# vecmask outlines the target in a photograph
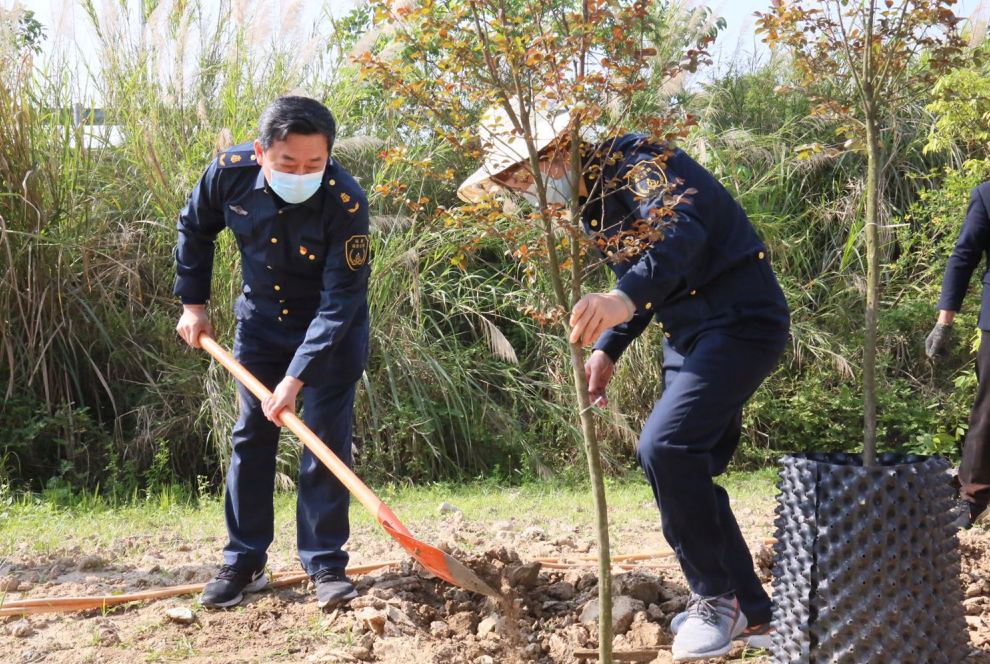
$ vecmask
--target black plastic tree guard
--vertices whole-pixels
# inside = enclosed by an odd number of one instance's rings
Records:
[[[778,664],[863,664],[890,663],[933,664],[962,662],[970,651],[963,609],[956,519],[957,509],[947,474],[949,462],[941,457],[883,454],[874,468],[864,468],[858,454],[806,454],[784,457],[780,476],[773,566],[774,624],[771,653]]]

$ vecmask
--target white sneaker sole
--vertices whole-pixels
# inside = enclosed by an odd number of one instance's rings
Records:
[[[741,620],[741,624],[737,624],[733,630],[734,634],[722,645],[717,648],[707,651],[690,651],[686,652],[677,650],[676,635],[672,646],[672,658],[674,662],[680,662],[701,660],[718,657],[728,654],[732,650],[733,642],[741,639],[742,634],[746,628],[746,624],[745,615],[740,613],[737,618]]]
[[[672,650],[672,658],[674,662],[680,662],[700,660],[718,657],[728,654],[732,648],[732,641],[722,647],[709,651],[703,652],[681,653]]]
[[[772,632],[765,634],[758,634],[751,636],[745,636],[741,635],[736,637],[734,641],[740,641],[750,648],[767,650],[771,647],[772,639]],[[683,623],[684,617],[679,620],[672,620],[670,627],[671,632],[675,637],[680,626]]]
[[[210,604],[203,603],[203,606],[209,608],[229,608],[238,604],[244,600],[244,593],[257,592],[267,587],[268,583],[267,575],[263,573],[262,575],[250,583],[236,596],[232,599],[226,602],[208,603]]]
[[[761,634],[748,637],[741,637],[738,639],[745,643],[747,647],[755,649],[761,649],[766,650],[770,649],[772,642],[772,634]]]
[[[672,657],[674,662],[689,661],[718,657],[728,654],[732,650],[733,642],[738,641],[744,643],[747,647],[755,649],[769,649],[771,645],[771,634],[762,634],[744,638],[740,634],[722,648],[702,653],[676,653],[672,651]]]

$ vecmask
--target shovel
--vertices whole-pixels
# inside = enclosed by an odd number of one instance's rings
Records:
[[[394,514],[361,479],[314,434],[296,414],[283,410],[280,414],[281,420],[301,441],[375,517],[384,530],[430,573],[458,587],[494,598],[501,596],[465,565],[441,550],[416,539]],[[200,334],[199,341],[202,347],[261,401],[270,396],[271,392],[228,352],[207,334]]]

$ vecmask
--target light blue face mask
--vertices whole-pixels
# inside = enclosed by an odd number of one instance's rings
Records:
[[[574,189],[569,179],[566,175],[557,179],[544,174],[544,181],[546,189],[547,205],[558,205],[566,207],[570,204],[574,194]],[[539,207],[539,201],[535,182],[526,190],[518,193],[534,207]]]
[[[307,200],[315,194],[320,186],[324,175],[325,169],[318,172],[300,175],[281,172],[272,168],[269,184],[272,189],[281,199],[290,204],[298,204]]]

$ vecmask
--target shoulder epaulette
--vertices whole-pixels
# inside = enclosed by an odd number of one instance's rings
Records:
[[[326,169],[325,185],[331,193],[331,197],[341,205],[349,214],[356,214],[362,207],[368,205],[365,193],[350,174],[337,164],[336,160],[331,160]]]
[[[217,163],[220,168],[225,168],[249,166],[256,165],[256,156],[253,147],[247,148],[244,146],[236,146],[218,154]]]

